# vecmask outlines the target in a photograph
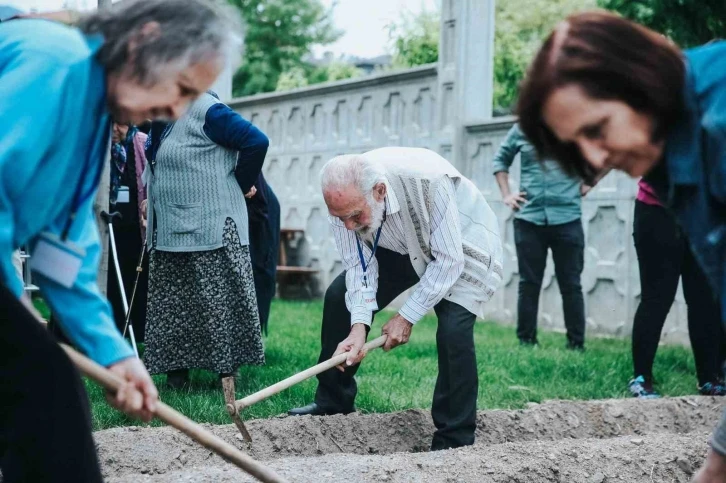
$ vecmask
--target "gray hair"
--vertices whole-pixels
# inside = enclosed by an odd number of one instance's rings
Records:
[[[128,0],[114,4],[111,8],[100,9],[83,18],[77,26],[86,34],[102,34],[105,41],[97,55],[98,61],[111,72],[119,72],[131,60],[131,76],[144,85],[150,85],[157,81],[164,70],[173,67],[182,69],[202,61],[217,60],[223,63],[237,46],[241,49],[243,35],[239,12],[230,6],[214,0]],[[140,29],[149,22],[156,22],[160,26],[158,33],[140,37]],[[133,58],[129,59],[129,46],[132,41],[136,43]]]
[[[364,196],[371,196],[374,186],[379,183],[385,181],[385,170],[381,164],[366,158],[362,155],[341,155],[333,158],[326,163],[321,170],[321,185],[323,192],[333,189],[343,189],[354,185]]]

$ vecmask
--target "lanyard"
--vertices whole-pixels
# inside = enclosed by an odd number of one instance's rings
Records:
[[[70,214],[64,226],[61,236],[61,240],[65,242],[68,236],[71,227],[76,217],[79,208],[93,196],[100,182],[104,169],[104,167],[110,156],[110,131],[108,136],[105,140],[106,146],[106,153],[103,163],[98,163],[95,167],[94,180],[89,189],[84,192],[83,190],[85,177],[83,176],[89,164],[87,160],[84,166],[82,173],[74,194],[72,201]],[[93,159],[92,154],[89,159]],[[96,152],[96,149],[91,152]]]
[[[378,230],[373,244],[371,256],[366,263],[359,237],[356,233],[356,240],[359,257],[363,271],[364,279],[364,283],[366,287],[368,287],[367,276],[367,269],[370,263],[375,255],[378,245],[382,229],[383,224],[386,219],[386,214],[385,210],[384,210],[382,223]]]

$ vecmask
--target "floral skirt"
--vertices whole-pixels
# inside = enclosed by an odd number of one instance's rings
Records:
[[[223,235],[223,247],[212,251],[194,252],[166,252],[153,249],[149,256],[149,288],[147,310],[146,345],[144,361],[150,373],[156,374],[178,369],[198,368],[220,373],[235,373],[241,365],[261,365],[265,362],[249,247],[241,245],[236,225],[232,219],[226,219]]]

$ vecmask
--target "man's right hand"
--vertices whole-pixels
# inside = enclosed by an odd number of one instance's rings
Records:
[[[510,207],[512,210],[517,211],[521,208],[520,203],[522,204],[526,203],[526,193],[522,191],[518,193],[512,193],[504,197],[503,201],[505,205]]]
[[[344,364],[337,366],[338,370],[344,372],[346,367],[349,367],[360,363],[367,353],[362,347],[365,345],[367,333],[365,324],[357,323],[352,326],[349,336],[339,344],[333,356],[334,357],[345,352],[349,352],[348,358]]]

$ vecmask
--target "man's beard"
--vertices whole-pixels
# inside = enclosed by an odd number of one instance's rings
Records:
[[[366,241],[373,243],[377,230],[381,227],[383,220],[385,209],[385,201],[376,201],[374,197],[370,195],[367,200],[371,211],[371,223],[366,226],[362,226],[356,229],[356,232]]]

